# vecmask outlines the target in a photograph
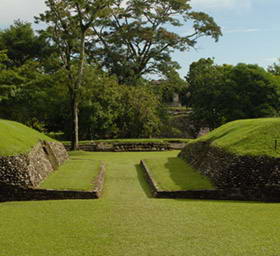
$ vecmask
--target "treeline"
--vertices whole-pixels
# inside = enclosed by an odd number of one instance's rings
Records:
[[[201,59],[191,64],[189,72],[186,78],[189,84],[188,89],[188,104],[193,109],[190,117],[197,128],[202,127],[207,127],[213,129],[227,122],[239,119],[267,117],[276,117],[280,115],[280,80],[279,65],[275,63],[266,70],[258,65],[247,64],[241,63],[235,66],[226,64],[222,65],[215,64],[213,59]]]
[[[0,118],[15,120],[43,132],[63,132],[65,135],[64,139],[71,139],[71,103],[67,89],[67,74],[60,64],[55,47],[50,44],[45,34],[34,34],[31,24],[17,21],[9,28],[0,32]],[[168,117],[165,102],[172,98],[173,93],[186,90],[186,82],[181,79],[177,73],[173,70],[166,72],[166,79],[160,84],[155,84],[144,79],[138,80],[138,86],[121,85],[116,76],[102,70],[95,64],[86,65],[82,90],[79,92],[81,97],[79,115],[80,139],[156,137],[160,135],[162,129],[166,129]]]
[[[48,10],[36,19],[48,25],[46,29],[34,32],[30,23],[17,21],[7,29],[0,31],[0,118],[15,120],[26,124],[42,132],[62,132],[65,138],[74,140],[78,130],[75,126],[79,125],[79,139],[119,138],[130,138],[166,136],[166,131],[173,131],[175,120],[170,117],[167,104],[176,92],[180,97],[181,103],[188,108],[189,115],[184,129],[190,129],[195,136],[201,127],[215,128],[231,120],[249,118],[279,116],[280,105],[280,92],[279,65],[275,64],[267,70],[256,65],[241,64],[235,65],[216,65],[212,59],[202,59],[192,64],[186,78],[182,80],[177,72],[179,65],[171,57],[171,51],[176,50],[185,51],[196,45],[198,38],[208,35],[217,41],[221,35],[220,27],[205,13],[192,11],[188,1],[170,0],[165,1],[147,0],[149,4],[143,5],[138,1],[128,1],[120,0],[112,4],[100,0],[95,3],[87,0],[76,1],[46,0]],[[182,20],[190,22],[194,32],[187,36],[180,36],[168,28],[183,25]],[[161,78],[156,81],[147,79],[147,75],[155,74]],[[175,132],[169,136],[181,134]]]

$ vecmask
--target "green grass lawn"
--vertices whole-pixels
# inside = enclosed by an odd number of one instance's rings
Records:
[[[71,157],[71,159],[67,160],[63,165],[59,167],[59,169],[50,174],[49,177],[40,184],[40,188],[48,189],[67,190],[90,191],[94,190],[94,181],[98,174],[100,169],[100,162],[92,159],[85,159],[83,160],[75,159],[75,157]],[[76,157],[80,156],[78,154]]]
[[[239,120],[228,123],[214,130],[208,134],[190,142],[191,143],[202,141],[209,141],[212,146],[220,147],[228,151],[241,155],[263,155],[275,157],[280,157],[280,118],[258,118],[260,119],[255,119]],[[278,141],[278,147],[275,151],[275,142],[276,138]]]
[[[0,119],[0,156],[11,156],[29,152],[31,148],[39,142],[39,140],[56,141],[39,132],[38,132],[24,125],[17,122]]]
[[[158,186],[162,190],[172,191],[181,190],[200,190],[215,189],[214,185],[211,184],[210,180],[206,177],[202,175],[183,160],[179,158],[175,157],[168,157],[170,158],[150,159],[145,159],[146,164],[149,169],[151,175]]]
[[[12,202],[0,204],[0,255],[7,256],[52,256],[56,255],[63,256],[204,256],[278,256],[280,249],[280,204],[191,200],[157,199],[151,198],[139,164],[141,159],[156,158],[175,158],[179,151],[170,152],[156,152],[106,153],[102,152],[92,153],[88,152],[71,154],[80,158],[105,161],[107,166],[105,188],[102,199],[95,200],[36,201],[32,202]]]

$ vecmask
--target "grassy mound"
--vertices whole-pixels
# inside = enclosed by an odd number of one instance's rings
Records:
[[[276,157],[280,157],[280,118],[262,118],[256,119],[239,120],[228,123],[214,130],[208,134],[190,142],[191,143],[201,142],[205,141],[210,142],[210,146],[222,148],[227,151],[233,153],[240,155],[265,156]],[[275,140],[277,140],[277,147],[275,150]]]
[[[12,156],[17,155],[23,153],[27,153],[33,146],[37,144],[39,140],[51,141],[55,141],[47,136],[24,125],[17,122],[5,120],[0,119],[0,156]]]
[[[71,156],[71,158],[64,163],[58,170],[49,175],[49,176],[44,182],[40,184],[40,188],[48,189],[65,190],[90,191],[94,189],[94,181],[98,174],[100,169],[100,162],[93,159],[84,159],[76,158]],[[75,156],[79,156],[84,153],[76,152]]]
[[[170,158],[150,159],[144,160],[149,169],[153,178],[161,190],[169,191],[186,190],[200,190],[215,189],[208,178],[202,175],[188,164],[181,159],[176,157]]]

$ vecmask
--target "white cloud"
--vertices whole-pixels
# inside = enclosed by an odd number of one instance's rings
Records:
[[[236,29],[228,30],[224,30],[224,33],[246,33],[255,32],[259,32],[263,30],[256,28],[245,28],[243,29]]]
[[[227,29],[223,28],[223,33],[244,33],[261,32],[275,32],[280,31],[280,28],[243,28],[231,29]]]
[[[20,19],[24,21],[34,22],[34,17],[45,10],[45,7],[44,0],[0,0],[0,27],[7,27],[7,26],[12,24],[14,20]]]
[[[267,64],[278,63],[279,58],[275,57],[266,57],[268,58],[263,58],[262,61]]]
[[[191,3],[194,8],[213,9],[233,9],[240,8],[244,9],[245,8],[247,9],[251,7],[251,0],[191,0]]]

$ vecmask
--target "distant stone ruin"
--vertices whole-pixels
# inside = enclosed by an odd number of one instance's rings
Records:
[[[68,154],[62,143],[56,142],[52,142],[40,141],[29,153],[12,156],[0,156],[0,183],[5,184],[24,187],[35,187],[53,171],[60,165],[68,158]]]

